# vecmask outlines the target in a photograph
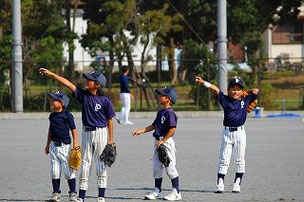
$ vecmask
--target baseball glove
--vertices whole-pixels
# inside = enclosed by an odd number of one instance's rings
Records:
[[[79,145],[78,147],[72,148],[70,152],[69,162],[67,163],[69,163],[69,167],[75,170],[78,170],[80,168],[82,160],[81,157],[81,148]]]
[[[167,153],[167,149],[165,145],[163,144],[162,144],[157,148],[157,152],[159,157],[160,162],[166,167],[168,167],[168,164],[169,166],[171,160],[170,159]]]
[[[114,143],[110,144],[107,144],[100,157],[100,158],[108,167],[112,167],[111,166],[115,161],[117,155],[116,144]]]
[[[258,102],[256,98],[255,100],[251,102],[247,108],[247,113],[250,113],[256,106]],[[249,95],[247,91],[244,91],[243,94],[244,99],[246,97]]]

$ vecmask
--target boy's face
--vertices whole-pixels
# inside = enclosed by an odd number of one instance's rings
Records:
[[[52,99],[50,103],[51,107],[52,112],[53,111],[57,111],[55,112],[60,111],[63,109],[63,105],[62,102],[58,101],[59,100]]]
[[[100,86],[100,84],[98,84],[94,81],[92,80],[86,79],[85,84],[85,89],[88,90],[95,90],[99,88]]]
[[[241,98],[241,97],[243,94],[243,89],[238,85],[234,85],[229,88],[228,89],[228,95],[232,98],[236,100],[242,99]]]
[[[170,104],[170,98],[168,96],[164,95],[160,95],[158,96],[159,102],[162,106],[163,105],[167,104],[169,102]]]

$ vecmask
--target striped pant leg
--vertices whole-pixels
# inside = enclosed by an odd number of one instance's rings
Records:
[[[224,129],[223,134],[222,132],[221,150],[220,148],[219,160],[218,164],[217,173],[223,174],[223,175],[227,174],[227,172],[230,162],[232,151],[233,144],[231,138],[231,136],[232,132],[229,132],[229,129]]]
[[[50,160],[51,166],[50,173],[51,179],[59,179],[61,174],[61,166],[60,161],[58,157],[58,146],[57,148],[51,140],[50,147]]]
[[[83,127],[82,132],[82,150],[81,148],[82,154],[82,163],[80,168],[79,185],[79,189],[83,190],[87,190],[88,188],[88,184],[91,168],[92,159],[94,150],[93,145],[92,138],[95,131],[88,131],[86,132]]]
[[[96,164],[97,183],[98,188],[106,188],[107,186],[107,174],[105,162],[101,161],[100,157],[108,141],[107,127],[103,127],[105,128],[98,128],[96,131],[94,139],[95,147],[95,151],[94,156]]]
[[[74,179],[76,177],[75,172],[72,168],[70,168],[68,163],[69,159],[69,157],[71,149],[71,144],[66,144],[68,145],[61,146],[59,149],[59,156],[61,164],[62,170],[66,179]]]
[[[235,132],[234,151],[233,150],[234,156],[236,167],[236,172],[239,173],[244,173],[245,171],[245,157],[246,139],[246,133],[244,129],[243,127],[241,130]]]

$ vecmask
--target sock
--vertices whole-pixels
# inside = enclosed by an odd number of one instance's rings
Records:
[[[99,191],[98,197],[104,197],[105,196],[105,192],[106,188],[98,188],[98,193]]]
[[[83,199],[84,200],[85,199],[86,191],[86,190],[79,189],[79,198]]]
[[[239,183],[240,186],[241,184],[242,178],[244,173],[236,173],[234,183]]]
[[[60,188],[60,178],[58,179],[52,179],[53,193],[61,193]]]
[[[160,193],[161,191],[162,179],[164,178],[155,178],[155,187],[159,189]]]
[[[178,177],[171,179],[172,185],[172,187],[176,189],[177,193],[179,193],[179,177]]]
[[[68,179],[67,182],[68,180],[68,184],[70,191],[71,192],[77,193],[76,192],[76,179],[75,178],[73,179]]]
[[[223,174],[218,173],[217,178],[217,184],[219,184],[221,178],[222,182],[224,182],[224,179],[225,175]]]

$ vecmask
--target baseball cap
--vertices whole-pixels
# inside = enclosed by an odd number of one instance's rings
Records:
[[[83,74],[83,77],[87,79],[95,81],[101,84],[103,88],[104,86],[105,88],[106,83],[106,79],[104,75],[100,72],[96,70],[93,70],[92,72],[85,74]]]
[[[159,95],[164,95],[169,97],[174,104],[175,104],[178,98],[177,92],[176,92],[174,88],[170,87],[166,87],[163,89],[156,89],[155,92]]]
[[[128,66],[124,65],[122,67],[122,72],[124,72],[128,70]]]
[[[228,87],[229,88],[233,86],[234,85],[238,85],[243,89],[244,88],[243,81],[241,79],[235,78],[231,80],[230,81]]]
[[[47,93],[48,96],[53,99],[56,100],[61,101],[59,102],[63,103],[64,107],[66,108],[69,104],[69,100],[68,96],[64,93],[60,91],[57,91],[57,92],[53,94],[51,93]]]

